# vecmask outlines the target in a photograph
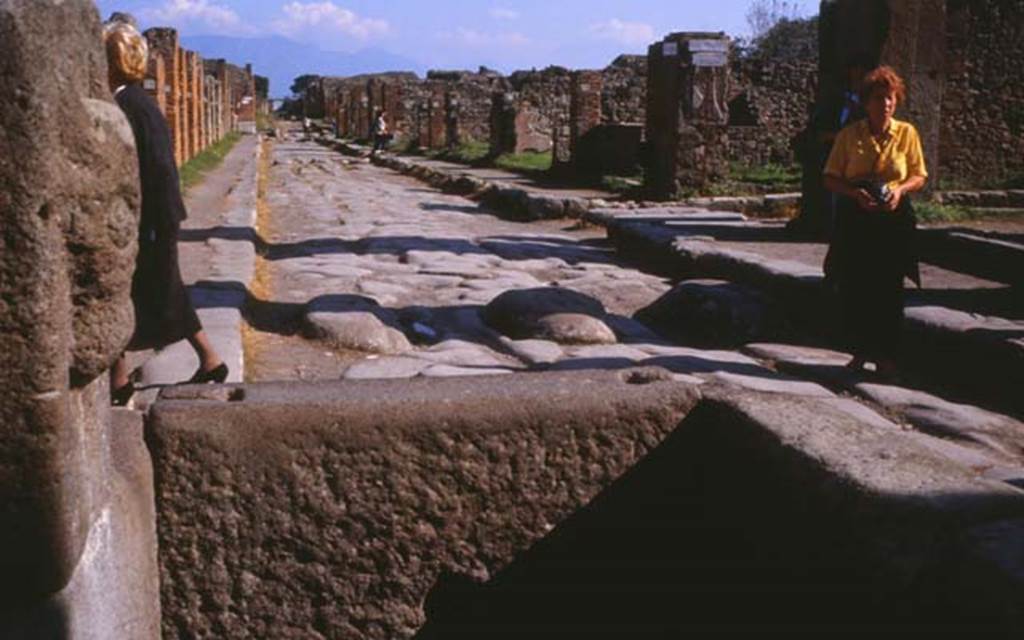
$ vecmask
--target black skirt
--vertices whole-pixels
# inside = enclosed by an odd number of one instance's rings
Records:
[[[838,204],[836,224],[825,265],[826,281],[834,284],[838,292],[842,331],[846,348],[856,355],[867,359],[894,358],[898,356],[904,315],[904,280],[907,276],[920,285],[920,280],[915,243],[916,221],[910,199],[905,197],[896,212],[874,212],[863,210],[853,199],[841,197]]]
[[[202,329],[201,324],[180,274],[178,251],[178,228],[176,224],[162,230],[151,232],[147,238],[140,238],[136,266],[132,283],[132,299],[136,317],[135,331],[129,347],[132,350],[160,348],[189,337]]]

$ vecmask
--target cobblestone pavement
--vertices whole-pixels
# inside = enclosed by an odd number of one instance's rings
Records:
[[[659,338],[630,316],[668,292],[671,282],[645,273],[621,261],[600,230],[568,228],[566,221],[521,223],[503,220],[463,198],[447,196],[416,181],[357,159],[345,158],[308,141],[286,137],[274,145],[266,195],[267,214],[259,226],[264,243],[257,272],[263,289],[250,310],[250,321],[257,331],[247,342],[256,345],[246,371],[249,380],[359,378],[501,374],[540,369],[617,368],[656,364],[695,381],[712,378],[755,388],[825,396],[832,395],[822,387],[776,374],[739,352],[709,351],[677,346]],[[485,321],[484,307],[505,291],[554,287],[586,295],[605,307],[598,318],[615,336],[579,340],[503,334]],[[568,335],[579,336],[593,328],[586,317],[568,315]]]

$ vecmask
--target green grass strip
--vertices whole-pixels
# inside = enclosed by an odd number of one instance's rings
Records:
[[[498,157],[495,161],[495,166],[499,168],[511,171],[529,173],[535,173],[546,172],[551,168],[553,159],[552,152],[526,152],[519,154],[504,154]]]
[[[182,188],[185,192],[201,182],[207,173],[220,166],[224,159],[241,138],[242,134],[238,132],[231,132],[221,140],[199,153],[180,167],[179,171]]]

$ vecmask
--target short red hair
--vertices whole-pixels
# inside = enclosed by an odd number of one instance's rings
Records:
[[[874,92],[881,89],[887,93],[894,92],[898,104],[903,103],[906,97],[906,86],[903,80],[891,66],[879,66],[864,77],[861,93],[862,103],[866,104]]]

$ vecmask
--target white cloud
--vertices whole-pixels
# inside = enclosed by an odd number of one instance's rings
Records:
[[[181,26],[187,24],[193,24],[223,31],[238,31],[242,26],[242,21],[239,15],[229,7],[212,3],[207,0],[167,0],[162,7],[144,10],[139,14],[143,21],[159,25]]]
[[[522,33],[516,32],[494,33],[481,32],[476,30],[461,27],[452,32],[442,32],[436,35],[438,39],[450,42],[454,41],[468,47],[478,48],[493,47],[518,47],[530,44],[530,39]]]
[[[339,6],[328,0],[323,2],[292,2],[281,7],[285,17],[274,23],[275,30],[285,35],[296,36],[304,33],[311,29],[323,29],[336,33],[340,33],[361,40],[366,40],[372,37],[389,33],[392,29],[386,20],[361,17],[351,10]]]
[[[650,25],[644,23],[624,21],[614,18],[607,21],[590,25],[589,34],[601,39],[610,40],[627,45],[644,45],[652,43],[657,39],[654,28]]]
[[[489,10],[491,17],[500,20],[517,20],[520,16],[519,12],[511,9],[499,7],[495,7]]]

